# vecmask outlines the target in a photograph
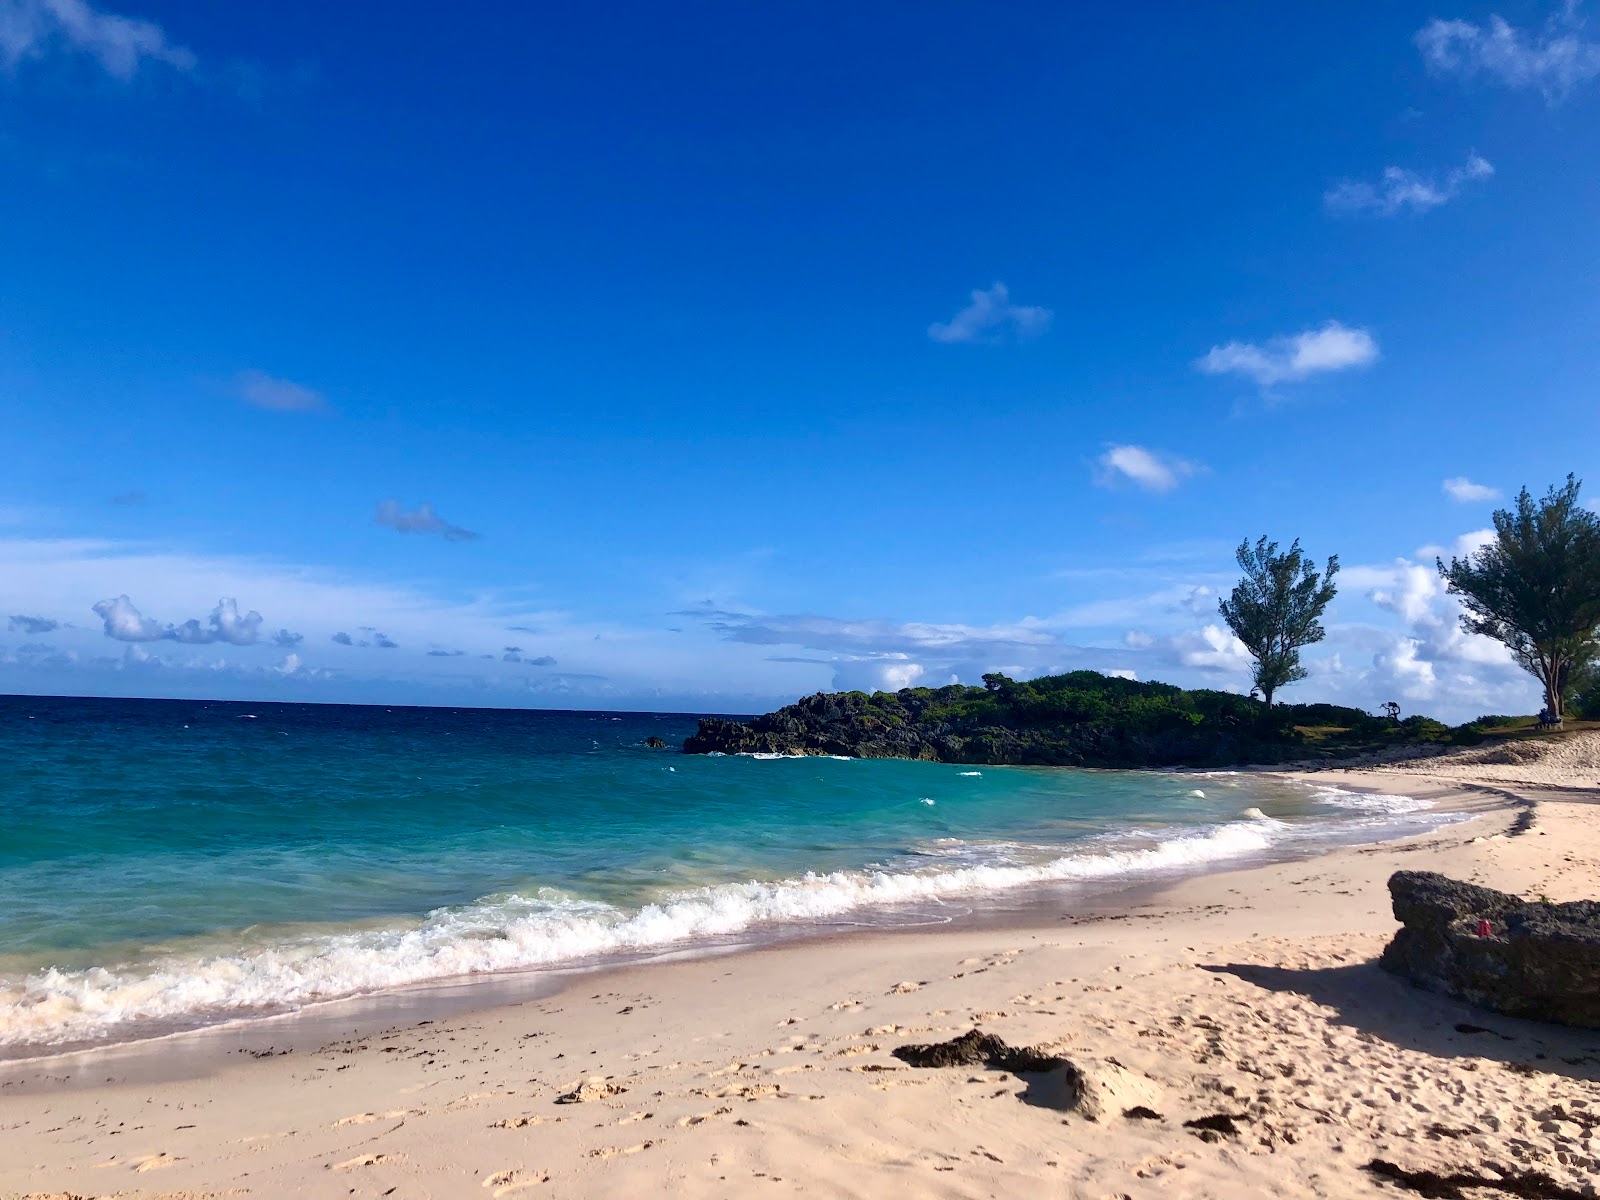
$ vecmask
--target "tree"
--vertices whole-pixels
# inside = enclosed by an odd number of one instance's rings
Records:
[[[1331,556],[1321,573],[1301,550],[1298,538],[1285,553],[1263,536],[1253,546],[1246,540],[1239,545],[1236,558],[1245,575],[1228,598],[1219,602],[1219,613],[1256,661],[1252,678],[1269,708],[1276,690],[1308,676],[1298,657],[1300,648],[1320,641],[1326,636],[1319,619],[1338,590],[1332,580],[1339,570],[1337,556]]]
[[[1541,681],[1547,712],[1558,721],[1563,716],[1566,696],[1592,667],[1597,655],[1596,631],[1600,623],[1600,516],[1579,504],[1580,481],[1570,474],[1563,488],[1552,487],[1537,504],[1524,486],[1513,510],[1497,510],[1493,516],[1495,539],[1464,558],[1452,557],[1448,568],[1440,558],[1435,561],[1450,593],[1463,604],[1462,630],[1492,638],[1507,645],[1517,663]]]

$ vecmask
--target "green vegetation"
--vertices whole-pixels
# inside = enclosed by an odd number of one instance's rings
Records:
[[[858,757],[896,757],[971,764],[1024,764],[1112,767],[1159,766],[1218,766],[1338,758],[1406,746],[1471,743],[1483,735],[1470,727],[1454,729],[1417,715],[1400,722],[1332,704],[1267,705],[1233,693],[1109,677],[1092,671],[1079,671],[1021,682],[996,673],[983,676],[983,687],[910,688],[894,693],[822,693],[746,723],[708,718],[684,745],[688,752],[842,754]]]
[[[1448,568],[1441,559],[1436,564],[1450,591],[1463,605],[1462,627],[1466,632],[1488,636],[1507,645],[1519,665],[1539,679],[1545,691],[1546,711],[1554,721],[1562,720],[1569,697],[1579,693],[1584,716],[1600,707],[1596,693],[1597,628],[1600,624],[1600,516],[1579,504],[1580,481],[1570,474],[1563,489],[1552,488],[1537,505],[1524,486],[1514,509],[1494,512],[1495,539],[1464,559],[1453,557]]]
[[[1338,590],[1332,582],[1339,569],[1337,556],[1331,556],[1320,574],[1295,540],[1287,552],[1279,553],[1277,544],[1262,536],[1253,548],[1247,540],[1241,543],[1235,555],[1244,576],[1228,598],[1219,602],[1219,611],[1232,631],[1254,658],[1253,681],[1269,709],[1277,689],[1307,678],[1298,650],[1323,640],[1325,633],[1319,619]]]

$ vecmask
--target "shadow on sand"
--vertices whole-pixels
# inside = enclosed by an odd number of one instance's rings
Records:
[[[1470,1057],[1498,1061],[1513,1070],[1554,1074],[1600,1083],[1600,1030],[1577,1029],[1503,1016],[1445,996],[1423,991],[1381,970],[1375,960],[1360,964],[1322,969],[1295,969],[1238,963],[1206,966],[1202,969],[1232,976],[1270,991],[1299,996],[1336,1010],[1337,1022],[1402,1048],[1442,1057]]]

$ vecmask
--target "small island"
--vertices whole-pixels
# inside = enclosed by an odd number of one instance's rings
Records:
[[[1158,682],[1143,682],[1083,670],[1019,682],[998,673],[984,675],[982,686],[953,685],[868,694],[860,691],[815,694],[769,714],[742,721],[706,717],[684,744],[685,753],[836,755],[865,758],[899,758],[962,764],[1098,767],[1214,767],[1344,758],[1370,754],[1428,753],[1480,740],[1495,717],[1453,728],[1419,715],[1401,720],[1332,704],[1266,704],[1250,697],[1217,690],[1188,690]]]

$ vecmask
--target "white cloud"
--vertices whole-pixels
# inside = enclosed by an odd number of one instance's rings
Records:
[[[1167,492],[1177,487],[1182,480],[1196,473],[1200,469],[1197,464],[1175,457],[1162,455],[1138,445],[1112,445],[1097,461],[1097,481],[1104,487],[1122,480],[1129,480],[1146,491]]]
[[[407,511],[395,500],[386,500],[380,503],[375,519],[378,524],[392,528],[401,533],[417,533],[438,534],[448,541],[459,541],[472,540],[480,537],[477,533],[446,521],[437,515],[429,503],[421,503],[413,510]]]
[[[0,0],[0,65],[12,71],[25,59],[38,59],[57,47],[92,56],[107,73],[121,80],[130,80],[145,61],[159,62],[184,72],[192,69],[197,61],[191,51],[170,42],[161,27],[153,22],[101,12],[82,0]]]
[[[1137,672],[1131,669],[1123,668],[1115,668],[1104,672],[1109,676],[1123,679],[1135,682],[1138,678]]]
[[[1324,194],[1325,205],[1332,211],[1390,217],[1407,210],[1422,213],[1443,205],[1456,197],[1467,182],[1484,179],[1493,175],[1494,167],[1475,153],[1469,156],[1464,166],[1451,169],[1442,177],[1427,176],[1398,167],[1386,167],[1379,182],[1341,180]]]
[[[235,382],[238,395],[248,403],[263,409],[280,412],[305,411],[320,411],[327,407],[325,399],[320,393],[285,379],[277,378],[256,369],[239,373]]]
[[[1304,380],[1314,374],[1371,365],[1379,356],[1377,343],[1367,330],[1347,327],[1337,321],[1330,321],[1321,328],[1273,338],[1263,344],[1236,342],[1214,347],[1193,365],[1205,374],[1237,373],[1253,379],[1264,388],[1280,383]]]
[[[21,614],[14,614],[8,618],[8,629],[12,631],[18,631],[30,636],[36,636],[54,631],[59,623],[55,620],[38,616],[32,616]]]
[[[971,303],[946,322],[937,322],[929,326],[928,335],[933,340],[944,343],[991,343],[1000,341],[1007,337],[1025,338],[1042,334],[1049,326],[1053,314],[1048,308],[1012,304],[1006,285],[997,282],[988,290],[973,290]]]
[[[1133,649],[1145,649],[1154,644],[1154,638],[1149,634],[1139,630],[1129,630],[1123,636],[1123,645]]]
[[[1476,483],[1465,477],[1455,477],[1443,480],[1442,489],[1451,499],[1463,503],[1498,500],[1502,494],[1499,490],[1489,486]]]
[[[219,600],[206,626],[192,618],[179,625],[163,625],[141,613],[126,593],[111,599],[102,600],[92,605],[92,611],[102,617],[104,635],[124,642],[140,642],[167,640],[193,645],[221,642],[241,646],[254,644],[258,639],[262,616],[253,610],[241,616],[235,599],[225,597]]]
[[[1389,677],[1404,698],[1416,701],[1426,701],[1434,698],[1438,680],[1433,664],[1420,656],[1422,642],[1412,638],[1399,638],[1387,648],[1379,651],[1374,657],[1374,666],[1378,672]]]
[[[1578,3],[1570,0],[1537,32],[1523,32],[1495,14],[1482,24],[1461,20],[1432,20],[1415,35],[1415,41],[1429,69],[1466,78],[1487,74],[1510,88],[1538,90],[1551,105],[1561,100],[1574,88],[1600,74],[1600,43],[1584,37]]]
[[[1197,632],[1180,636],[1173,641],[1182,665],[1210,671],[1243,672],[1249,670],[1251,658],[1243,643],[1229,631],[1216,624],[1207,624]]]
[[[1494,528],[1485,528],[1465,533],[1457,537],[1451,546],[1432,544],[1425,545],[1417,549],[1416,556],[1426,561],[1435,559],[1468,558],[1479,549],[1495,540],[1498,536]]]

